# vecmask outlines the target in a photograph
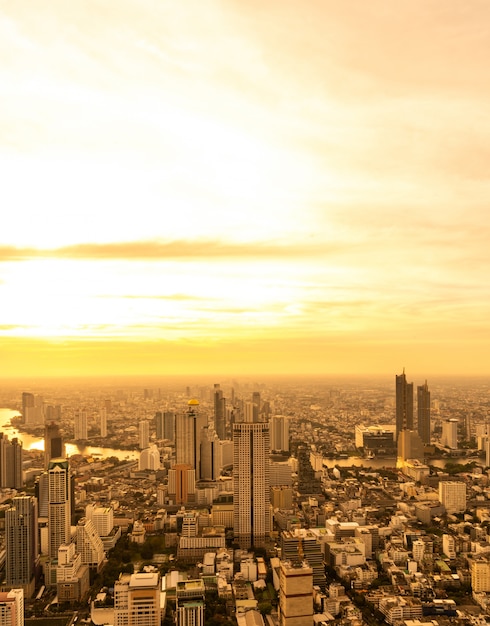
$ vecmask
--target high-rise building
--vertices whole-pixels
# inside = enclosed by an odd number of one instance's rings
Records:
[[[176,602],[177,626],[204,626],[205,594],[205,587],[203,579],[194,580],[178,581],[176,589]]]
[[[75,440],[88,440],[88,419],[87,412],[83,410],[78,410],[75,416],[74,423],[74,436]]]
[[[270,418],[270,427],[271,449],[273,451],[289,451],[289,429],[290,417],[277,415]]]
[[[44,444],[44,460],[45,468],[47,469],[49,462],[52,458],[64,458],[65,454],[65,450],[62,435],[58,424],[52,422],[45,425]]]
[[[148,420],[140,420],[139,425],[139,446],[140,450],[143,450],[149,446],[149,424]]]
[[[0,626],[23,626],[24,622],[24,593],[22,588],[16,588],[6,592],[0,592]]]
[[[220,384],[215,384],[214,387],[213,399],[214,403],[214,422],[215,430],[220,440],[226,439],[226,400],[223,396],[223,392],[220,388]]]
[[[467,503],[466,486],[464,482],[452,481],[441,481],[439,484],[439,499],[441,503],[445,508],[447,513],[451,514],[458,513],[463,513],[466,509]]]
[[[222,467],[221,460],[222,440],[218,438],[217,434],[211,424],[201,429],[200,444],[200,457],[199,480],[216,480],[220,475]]]
[[[33,393],[23,392],[22,395],[22,423],[28,423],[28,415],[29,409],[35,407],[36,402],[35,401],[35,397]]]
[[[458,420],[454,418],[450,418],[442,422],[441,444],[446,447],[452,449],[458,449]]]
[[[86,518],[91,520],[99,536],[104,537],[109,536],[114,527],[114,511],[112,507],[103,507],[91,505],[88,505],[85,512]]]
[[[34,496],[14,496],[10,508],[5,511],[6,566],[5,573],[7,586],[23,589],[27,597],[32,596],[35,586],[36,569],[39,557],[38,532],[38,517],[37,500]]]
[[[313,571],[307,562],[297,561],[280,561],[280,600],[278,613],[279,619],[279,626],[310,626],[313,622]]]
[[[413,383],[407,383],[405,371],[400,375],[396,375],[396,436],[397,440],[400,432],[405,429],[413,430]]]
[[[0,488],[9,488],[20,489],[23,485],[22,458],[22,443],[16,438],[9,441],[8,436],[0,431]]]
[[[160,595],[160,579],[158,573],[137,573],[135,574],[121,574],[114,586],[114,626],[160,626],[161,618]]]
[[[418,432],[424,444],[430,444],[431,425],[430,418],[430,410],[431,404],[429,387],[426,380],[424,384],[425,385],[417,386],[417,409],[418,421],[417,426]]]
[[[234,526],[235,536],[242,547],[261,546],[271,529],[270,492],[270,469],[269,465],[270,445],[269,424],[264,422],[251,423],[247,422],[241,422],[233,424],[233,446]]]
[[[81,518],[78,522],[76,529],[76,551],[81,557],[81,563],[88,566],[90,571],[96,573],[101,569],[104,559],[104,550],[103,543],[92,521],[86,518]]]
[[[70,543],[71,499],[71,483],[68,460],[63,458],[51,459],[48,466],[48,554],[51,559],[57,559],[60,545]]]
[[[170,499],[177,505],[184,505],[195,500],[196,486],[195,469],[189,464],[175,464],[168,472],[168,494]]]
[[[207,417],[199,412],[199,404],[198,400],[193,399],[188,402],[188,410],[183,413],[176,416],[175,427],[176,464],[190,464],[198,473],[200,465],[200,440],[201,428],[207,425]]]
[[[99,411],[99,420],[100,436],[105,438],[107,435],[107,411],[105,407],[101,407]]]

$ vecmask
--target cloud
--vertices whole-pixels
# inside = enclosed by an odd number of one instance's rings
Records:
[[[0,261],[13,261],[40,258],[63,259],[106,260],[116,259],[121,260],[142,260],[189,259],[258,258],[283,258],[313,256],[335,250],[338,246],[332,245],[328,246],[319,244],[296,246],[289,246],[274,244],[226,244],[215,241],[187,241],[183,240],[169,242],[147,241],[96,244],[88,243],[51,249],[29,248],[19,248],[12,246],[0,246]]]

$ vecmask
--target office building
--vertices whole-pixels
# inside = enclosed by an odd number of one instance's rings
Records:
[[[307,562],[298,560],[292,561],[286,561],[282,560],[280,563],[280,599],[278,611],[279,626],[311,626],[313,623],[313,571]]]
[[[86,518],[81,518],[78,522],[76,529],[76,552],[80,555],[82,564],[88,566],[90,571],[96,573],[101,569],[104,559],[104,548],[103,543],[92,521]]]
[[[270,423],[270,439],[271,451],[280,452],[289,452],[289,430],[290,418],[285,416],[276,415],[271,418]]]
[[[404,429],[413,430],[413,383],[407,383],[405,371],[400,375],[396,375],[396,439],[398,440],[399,433]]]
[[[139,425],[139,446],[140,450],[143,450],[149,446],[149,440],[150,436],[149,429],[149,424],[148,420],[140,420]]]
[[[60,545],[70,543],[71,498],[71,483],[68,460],[63,458],[50,460],[48,467],[48,554],[51,559],[57,559]]]
[[[163,412],[158,410],[155,415],[156,436],[157,440],[166,439],[174,442],[175,436],[175,424],[176,416],[175,412],[167,411]]]
[[[480,557],[471,559],[471,586],[473,593],[486,593],[490,592],[490,561],[484,557]]]
[[[160,470],[162,466],[161,463],[160,452],[155,443],[152,445],[142,450],[140,454],[138,465],[138,469],[141,471],[156,471]]]
[[[449,481],[441,481],[439,484],[439,500],[445,508],[446,512],[450,514],[459,513],[463,513],[466,509],[467,502],[466,487],[465,482]]]
[[[172,503],[180,506],[195,501],[196,487],[195,469],[189,464],[175,464],[168,472],[168,496]]]
[[[233,425],[233,449],[234,453],[233,464],[234,508],[234,531],[241,547],[261,546],[271,529],[270,492],[270,469],[269,465],[270,443],[269,423],[259,423],[240,422]]]
[[[82,440],[83,441],[88,439],[88,419],[87,412],[83,410],[78,410],[75,416],[74,423],[74,438],[78,441]]]
[[[185,581],[178,581],[176,589],[176,622],[177,626],[204,626],[205,594],[205,588],[203,579],[195,580],[190,579]]]
[[[9,441],[8,436],[0,431],[0,488],[6,488],[21,489],[23,485],[22,458],[22,443],[16,438]]]
[[[425,385],[417,386],[417,414],[418,418],[417,427],[418,432],[423,443],[427,445],[430,444],[431,427],[430,414],[430,390],[429,392],[427,381],[423,384]]]
[[[38,425],[43,424],[44,420],[43,399],[42,397],[31,393],[24,392],[22,395],[22,412],[23,422],[27,425]]]
[[[451,449],[458,449],[458,420],[454,418],[443,420],[442,424],[441,445]]]
[[[220,388],[220,384],[215,384],[214,387],[213,397],[214,411],[214,426],[217,436],[222,440],[226,439],[226,400],[223,396],[223,392]]]
[[[38,531],[38,517],[37,500],[34,496],[14,496],[11,506],[5,511],[5,529],[6,557],[5,566],[6,586],[23,589],[27,598],[34,592],[36,572],[39,558]]]
[[[24,622],[24,593],[22,588],[16,588],[9,591],[0,592],[0,626],[23,626]]]
[[[176,463],[191,465],[198,473],[200,465],[200,445],[201,428],[207,425],[207,417],[199,412],[199,402],[193,399],[188,402],[188,407],[187,411],[176,416],[175,427]]]
[[[105,407],[102,407],[99,411],[99,426],[100,436],[104,438],[107,436],[107,411]]]
[[[114,626],[160,626],[161,618],[160,593],[160,578],[158,573],[137,573],[135,574],[121,574],[114,586]]]
[[[65,449],[61,432],[58,424],[52,422],[45,425],[44,442],[44,465],[47,470],[49,462],[52,458],[65,458]]]

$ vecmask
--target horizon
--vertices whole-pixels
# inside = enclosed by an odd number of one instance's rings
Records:
[[[190,2],[184,5],[127,0],[113,4],[38,0],[34,5],[10,4],[0,15],[2,122],[0,127],[1,201],[6,215],[0,232],[0,378],[112,376],[224,375],[251,376],[394,376],[402,370],[423,372],[423,378],[490,376],[490,254],[489,85],[488,81],[490,4],[464,8],[459,0],[397,4],[384,0],[362,3],[312,2],[307,11],[296,3]]]

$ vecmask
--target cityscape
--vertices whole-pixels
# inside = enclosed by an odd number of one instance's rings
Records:
[[[490,624],[490,359],[490,168],[490,2],[451,0],[311,0],[225,0],[16,0],[0,6],[0,565],[0,626],[482,626]]]
[[[490,608],[490,416],[486,379],[449,379],[412,381],[405,370],[388,379],[231,379],[216,383],[181,379],[44,380],[31,385],[12,381],[0,390],[1,419],[0,486],[2,588],[0,606],[5,623],[96,624],[178,624],[348,625],[381,624],[486,624]]]

